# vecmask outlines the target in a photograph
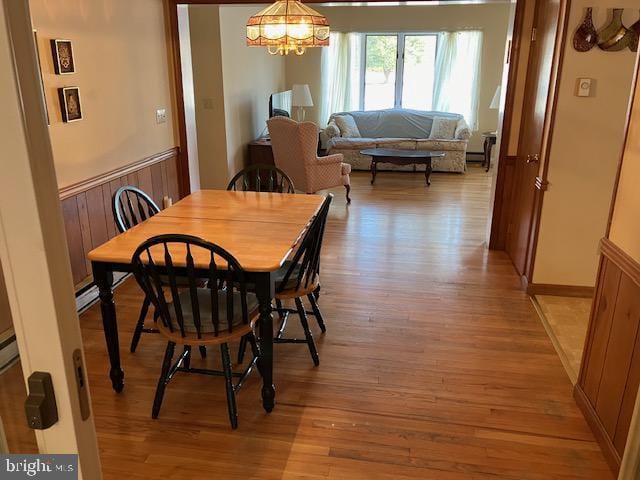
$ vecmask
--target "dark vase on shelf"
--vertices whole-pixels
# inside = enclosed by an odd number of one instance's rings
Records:
[[[610,23],[598,32],[598,45],[602,50],[609,51],[619,51],[625,49],[630,45],[632,38],[631,32],[622,24],[622,16],[625,9],[617,8],[613,8],[613,17]]]
[[[597,32],[593,23],[592,14],[592,8],[588,7],[586,10],[585,16],[582,23],[575,32],[573,38],[573,46],[576,51],[581,52],[587,52],[597,45],[598,39]]]
[[[629,49],[633,52],[637,52],[639,44],[640,36],[640,19],[633,24],[633,25],[629,27],[629,31],[632,37],[629,45]]]

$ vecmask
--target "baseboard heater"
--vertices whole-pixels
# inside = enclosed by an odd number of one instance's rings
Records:
[[[6,369],[10,367],[19,357],[15,334],[12,328],[5,333],[0,335],[0,375]],[[81,314],[93,305],[99,300],[99,294],[97,286],[92,282],[77,292],[76,293],[76,306],[78,314]],[[130,274],[122,273],[114,273],[114,288],[121,284]]]
[[[1,374],[16,361],[19,355],[14,330],[10,328],[8,331],[0,335],[0,374]]]
[[[78,313],[81,314],[89,308],[99,300],[99,294],[97,286],[92,282],[76,292],[76,305]],[[131,274],[125,273],[114,273],[114,277],[113,288],[115,288],[123,282]]]

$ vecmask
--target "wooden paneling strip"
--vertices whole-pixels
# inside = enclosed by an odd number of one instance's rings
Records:
[[[626,276],[622,276],[620,283],[613,316],[606,355],[602,369],[600,387],[595,405],[597,413],[610,437],[614,437],[632,358],[638,327],[638,320],[640,316],[640,298],[637,285]]]
[[[597,398],[611,329],[611,324],[614,312],[621,275],[620,270],[612,263],[605,259],[605,263],[602,270],[602,288],[594,311],[595,315],[589,330],[589,339],[584,356],[587,362],[585,375],[581,380],[585,394],[595,402]]]
[[[67,242],[69,250],[74,283],[79,284],[83,279],[87,277],[87,272],[82,241],[82,235],[80,229],[80,224],[77,203],[77,197],[74,196],[62,201],[62,211],[64,219]]]
[[[144,189],[162,209],[163,205],[163,196],[170,196],[174,201],[178,201],[177,156],[177,149],[172,149],[133,164],[60,190],[60,194],[74,282],[77,287],[85,285],[91,273],[91,267],[87,257],[88,252],[118,234],[114,221],[111,204],[113,195],[121,186],[132,185]]]
[[[640,382],[640,265],[609,240],[603,239],[601,265],[596,288],[595,300],[588,331],[580,377],[575,389],[575,397],[614,471],[618,471],[627,441],[627,437]]]

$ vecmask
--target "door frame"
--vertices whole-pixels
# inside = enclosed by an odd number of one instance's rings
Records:
[[[178,177],[180,197],[190,194],[189,163],[189,153],[187,143],[187,135],[185,105],[184,101],[182,69],[178,20],[178,6],[183,5],[213,5],[236,4],[253,5],[256,1],[246,0],[164,0],[165,10],[165,17],[170,46],[169,52],[171,71],[171,81],[174,89],[176,118],[180,148],[178,160]],[[516,17],[520,23],[514,23],[511,48],[507,54],[510,59],[508,81],[505,88],[507,99],[513,100],[517,75],[517,61],[522,34],[522,22],[525,0],[513,0],[516,4]],[[503,217],[500,212],[504,209],[509,207],[503,200],[502,192],[508,191],[512,186],[504,182],[504,172],[501,179],[502,183],[500,190],[496,189],[495,202],[491,220],[490,248],[497,243],[494,239],[494,224],[500,223],[495,219]],[[507,152],[508,137],[502,134],[499,147],[501,154],[496,175],[498,179],[503,163],[502,152]],[[308,4],[322,4],[326,3],[337,4],[351,4],[351,0],[336,0],[329,2],[325,0],[304,0]],[[504,126],[510,125],[513,109],[510,101],[504,112]],[[370,3],[383,3],[389,0],[369,0]],[[429,2],[436,2],[440,0],[425,0]]]
[[[4,96],[6,126],[12,134],[4,146],[6,153],[13,161],[3,163],[4,170],[0,180],[0,257],[25,381],[35,370],[51,373],[57,404],[59,421],[48,429],[35,431],[40,453],[79,453],[79,478],[102,479],[95,427],[91,413],[83,419],[74,353],[80,351],[81,367],[85,365],[79,321],[77,313],[52,153],[39,74],[28,0],[4,1],[0,14],[0,34],[9,41],[0,43],[0,56],[8,67],[0,75],[0,95]],[[83,377],[87,396],[90,402],[85,367]],[[38,296],[38,302],[33,301],[34,294]]]
[[[565,55],[568,38],[569,27],[568,23],[571,4],[571,0],[560,0],[560,15],[554,50],[549,93],[547,100],[547,110],[545,116],[539,170],[534,186],[535,190],[532,216],[529,236],[527,242],[524,270],[521,275],[522,288],[526,291],[532,282],[544,195],[548,187],[549,158],[553,138],[558,96],[562,72],[560,67]],[[510,71],[514,78],[510,80],[507,89],[507,106],[505,111],[496,182],[496,193],[491,222],[490,249],[505,250],[512,208],[505,200],[512,200],[513,189],[517,186],[517,176],[508,176],[507,168],[515,164],[523,154],[520,150],[520,137],[518,141],[518,150],[515,157],[509,155],[508,147],[513,118],[513,108],[516,78],[519,68],[517,63]],[[517,6],[522,6],[522,10],[516,13],[516,26],[514,30],[514,44],[516,40],[515,31],[519,31],[516,53],[518,57],[514,63],[520,61],[521,43],[527,33],[531,36],[533,32],[524,32],[524,2],[519,2]],[[530,50],[526,65],[527,72],[531,61]],[[536,7],[532,26],[535,27]]]

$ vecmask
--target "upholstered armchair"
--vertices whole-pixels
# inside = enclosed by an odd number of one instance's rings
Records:
[[[297,122],[285,117],[273,117],[267,122],[276,166],[287,174],[293,182],[296,189],[308,193],[314,193],[318,191],[339,186],[345,186],[347,203],[350,203],[350,178],[351,166],[343,162],[343,154],[337,154],[321,157],[317,156],[318,137],[319,133],[317,125],[311,122]]]

